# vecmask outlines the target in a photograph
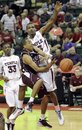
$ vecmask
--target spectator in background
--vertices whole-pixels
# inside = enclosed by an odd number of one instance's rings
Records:
[[[10,6],[6,5],[4,7],[4,14],[7,14],[9,9],[9,7]]]
[[[70,48],[76,46],[76,44],[72,42],[69,42],[69,39],[67,37],[64,41],[63,47],[62,45],[64,51],[69,51]]]
[[[70,84],[69,97],[68,95],[69,99],[69,106],[74,106],[73,98],[73,94],[74,95],[80,94],[82,97],[82,70],[79,69],[75,71],[75,75],[73,75],[70,79]]]
[[[38,15],[37,14],[34,14],[33,18],[32,16],[32,22],[35,26],[38,31],[40,28],[40,20]]]
[[[8,13],[9,7],[8,5],[0,5],[0,19],[1,19],[3,15]]]
[[[73,15],[71,13],[67,12],[66,13],[64,19],[66,25],[70,27],[72,26]]]
[[[70,0],[69,2],[70,4],[75,6],[76,5],[80,4],[80,0]]]
[[[63,36],[63,39],[62,50],[66,51],[72,47],[76,45],[77,44],[73,43],[72,42],[73,33],[71,28],[67,27],[65,32]]]
[[[28,9],[24,9],[23,12],[24,13],[25,13],[27,18],[30,20]]]
[[[31,22],[30,21],[27,17],[27,13],[22,13],[21,15],[22,21],[22,25],[23,35],[25,38],[26,34],[26,29],[27,25]]]
[[[75,47],[71,47],[69,50],[69,54],[66,55],[66,58],[68,58],[72,60],[75,67],[76,66],[80,66],[82,62],[82,59],[80,55],[76,53]]]
[[[3,30],[3,41],[5,42],[9,42],[10,44],[14,44],[14,40],[16,38],[11,35],[11,32],[8,31],[8,30],[7,28],[4,32]]]
[[[48,11],[47,11],[50,16],[53,14],[53,9],[51,4],[49,4],[48,9]]]
[[[44,12],[43,8],[39,8],[37,11],[37,13],[40,17]]]
[[[4,6],[2,5],[0,5],[0,19],[1,19],[4,13]]]
[[[16,19],[13,13],[13,10],[11,9],[9,9],[7,14],[4,14],[1,19],[1,22],[3,26],[4,30],[6,30],[6,29],[10,31],[14,37],[15,35],[15,29],[16,25],[15,27],[16,23]]]
[[[22,43],[24,38],[23,37],[23,33],[21,29],[19,28],[17,28],[15,32],[16,36],[15,38],[16,44],[14,44],[15,53],[14,51],[14,53],[19,56],[20,56],[22,48]]]
[[[56,60],[56,64],[58,67],[61,61],[64,57],[62,54],[61,50],[60,49],[56,49],[55,53],[56,57],[55,55]]]
[[[64,21],[64,19],[65,13],[63,11],[60,11],[57,16],[57,23],[59,27]]]
[[[22,29],[22,21],[20,16],[19,14],[16,18],[16,31],[18,29]]]
[[[78,22],[78,26],[80,29],[81,31],[82,29],[82,13],[80,13],[77,20]]]
[[[73,39],[72,41],[77,44],[77,47],[79,43],[81,43],[80,46],[82,43],[82,39],[79,27],[75,27],[77,28],[74,28]]]
[[[67,37],[69,40],[70,41],[72,41],[73,33],[72,29],[73,28],[67,27],[64,33],[63,37],[64,41]]]
[[[50,16],[47,12],[48,10],[48,8],[44,8],[44,10],[43,8],[44,12],[41,16],[40,18],[41,26],[45,25],[48,20],[49,20]]]

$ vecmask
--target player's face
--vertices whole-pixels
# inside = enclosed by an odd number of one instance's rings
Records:
[[[30,51],[33,51],[33,47],[31,43],[29,42],[25,44],[24,48]]]
[[[30,24],[27,26],[27,30],[26,30],[29,36],[35,36],[36,32],[36,29],[34,24]]]
[[[10,44],[4,44],[3,46],[3,50],[6,56],[10,56],[11,54],[11,48]]]

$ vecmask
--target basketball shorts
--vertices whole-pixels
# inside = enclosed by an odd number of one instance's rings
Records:
[[[20,80],[20,86],[27,86],[31,88],[32,90],[34,85],[40,78],[38,77],[39,76],[32,73],[24,72],[26,73],[22,74],[22,78]],[[41,87],[40,88],[40,89],[38,93],[38,98],[41,99],[42,99],[45,94],[46,96],[48,92],[47,91],[45,87],[43,86]]]
[[[54,91],[56,88],[55,79],[55,75],[52,67],[51,69],[50,67],[49,71],[41,73],[38,73],[38,75],[43,81],[43,83],[48,93],[49,92]]]
[[[37,77],[39,76],[32,73],[26,72],[23,74],[22,73],[22,78],[20,80],[20,86],[30,86],[28,87],[33,88],[34,84],[41,78]]]
[[[17,108],[18,103],[18,99],[19,85],[19,79],[15,80],[17,79],[13,80],[11,80],[5,83],[4,84],[4,93],[6,100],[7,103],[9,107],[13,107],[16,106]]]

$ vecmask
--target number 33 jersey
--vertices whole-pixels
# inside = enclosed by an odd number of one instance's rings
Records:
[[[0,58],[0,75],[1,73],[4,77],[5,76],[11,80],[11,79],[15,79],[20,77],[20,70],[21,68],[20,61],[19,57],[15,55],[10,55],[12,56],[4,56]]]

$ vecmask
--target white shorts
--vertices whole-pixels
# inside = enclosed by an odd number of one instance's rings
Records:
[[[56,88],[55,79],[55,75],[53,69],[54,68],[50,68],[48,72],[38,73],[38,75],[42,80],[43,78],[43,84],[45,85],[47,92],[50,92],[55,90]]]
[[[6,100],[7,103],[9,107],[13,107],[16,106],[17,108],[18,104],[18,99],[19,85],[19,78],[18,80],[14,79],[16,80],[11,80],[6,83],[4,83],[4,92]]]

